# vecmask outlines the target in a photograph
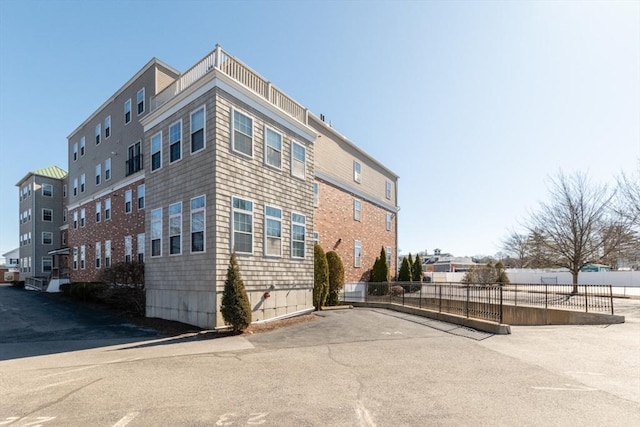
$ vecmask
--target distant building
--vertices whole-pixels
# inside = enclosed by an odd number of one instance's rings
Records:
[[[53,259],[48,251],[61,246],[60,229],[65,220],[64,215],[63,196],[65,191],[64,182],[68,172],[57,166],[51,166],[27,173],[16,185],[19,190],[19,266],[21,280],[27,281],[32,278],[47,280],[53,269]]]

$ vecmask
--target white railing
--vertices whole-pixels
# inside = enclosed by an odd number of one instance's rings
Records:
[[[306,124],[308,114],[306,109],[274,86],[267,80],[237,59],[223,51],[219,45],[217,48],[184,73],[175,81],[152,99],[151,108],[155,110],[180,93],[214,69],[218,70],[249,89],[300,122]]]

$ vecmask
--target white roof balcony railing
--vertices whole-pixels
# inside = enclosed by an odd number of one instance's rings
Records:
[[[215,69],[241,84],[297,120],[306,125],[308,116],[308,110],[278,89],[268,81],[236,58],[227,53],[217,44],[215,49],[196,64],[184,73],[169,86],[161,92],[152,100],[151,105],[152,110],[159,108],[168,101],[179,94],[208,73]]]

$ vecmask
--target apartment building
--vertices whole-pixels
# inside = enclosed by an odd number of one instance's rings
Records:
[[[67,234],[71,281],[98,281],[104,268],[121,262],[144,261],[148,316],[169,319],[209,328],[224,325],[219,309],[230,255],[235,251],[256,321],[289,316],[313,310],[313,242],[319,242],[327,250],[336,250],[344,261],[347,281],[365,280],[381,247],[385,247],[391,261],[397,257],[397,176],[249,67],[218,47],[182,74],[154,58],[68,136],[69,161],[67,223],[60,230]]]
[[[398,176],[331,127],[321,119],[309,113],[309,124],[318,134],[315,146],[315,181],[314,185],[316,213],[314,227],[316,233],[314,237],[325,251],[335,251],[342,259],[345,270],[345,282],[367,281],[376,258],[380,256],[383,247],[392,280],[397,272],[397,194]]]
[[[64,222],[64,213],[63,200],[65,188],[64,183],[67,172],[58,166],[51,166],[27,173],[16,185],[19,190],[19,263],[20,279],[28,282],[34,279],[47,279],[53,270],[53,258],[48,252],[61,246],[59,229]]]
[[[98,281],[103,269],[119,262],[143,261],[145,254],[145,215],[145,171],[143,167],[143,142],[144,132],[139,120],[149,114],[150,99],[174,81],[179,73],[155,58],[150,61],[70,134],[68,140],[69,183],[67,209],[70,274],[71,281]]]

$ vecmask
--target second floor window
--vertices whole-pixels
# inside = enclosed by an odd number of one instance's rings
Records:
[[[161,168],[162,157],[161,147],[162,149],[162,132],[160,132],[151,137],[151,170],[153,171]]]
[[[203,106],[191,114],[190,118],[191,120],[191,152],[193,153],[198,151],[204,148],[205,144],[205,132],[204,128],[205,124],[205,107]]]
[[[124,104],[124,120],[125,124],[128,124],[131,120],[131,99],[128,99]]]

